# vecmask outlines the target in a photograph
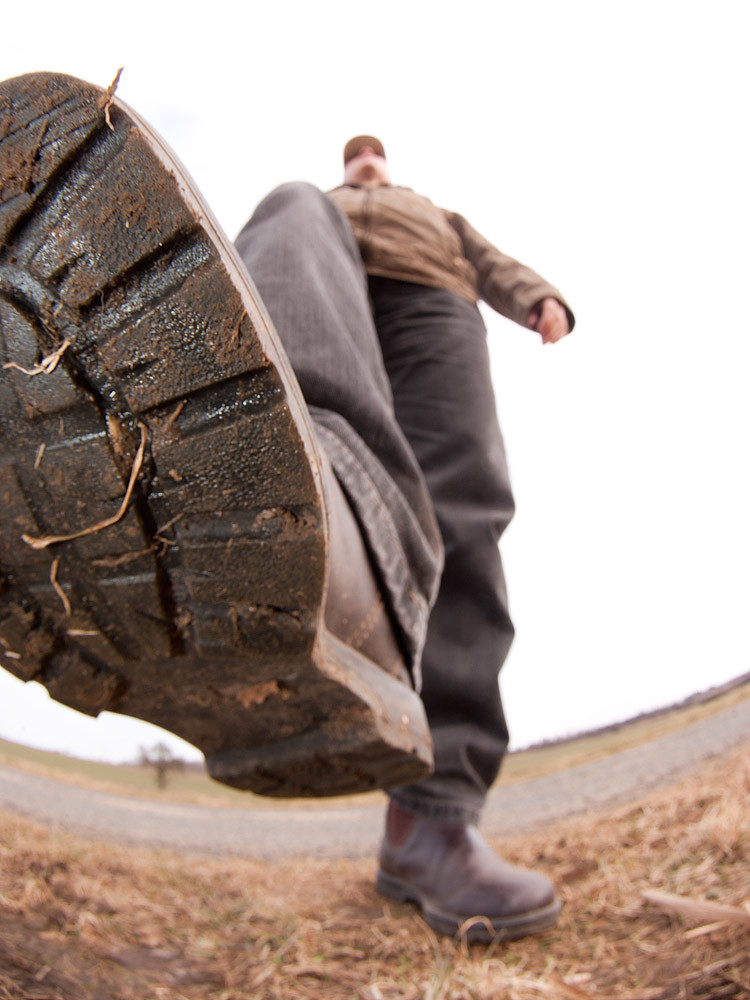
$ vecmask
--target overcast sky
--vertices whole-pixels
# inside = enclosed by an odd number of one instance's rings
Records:
[[[106,86],[123,64],[119,93],[162,133],[186,165],[232,238],[263,194],[282,181],[305,179],[327,189],[340,182],[342,145],[353,134],[372,132],[383,139],[394,179],[463,214],[502,250],[533,266],[564,292],[577,316],[577,329],[565,342],[543,349],[536,336],[486,311],[496,391],[519,511],[502,547],[518,636],[501,678],[514,746],[582,730],[679,699],[750,670],[748,632],[750,544],[748,471],[750,324],[746,302],[750,266],[747,117],[749,4],[636,1],[617,5],[588,0],[341,3],[337,2],[149,3],[132,0],[126,5],[36,3],[4,9],[0,77],[45,69],[64,71]],[[158,737],[138,724],[106,717],[94,722],[53,706],[43,693],[0,672],[0,736],[96,757],[127,759]]]

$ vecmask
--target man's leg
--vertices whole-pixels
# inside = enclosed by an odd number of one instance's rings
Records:
[[[385,364],[393,388],[396,416],[418,460],[427,482],[445,546],[445,563],[438,596],[430,618],[423,660],[423,695],[435,744],[436,772],[428,781],[393,792],[396,801],[425,815],[475,823],[487,791],[497,775],[508,739],[497,679],[513,638],[498,541],[513,516],[514,506],[491,382],[484,324],[475,306],[446,291],[382,279],[372,279],[373,301]]]
[[[238,237],[235,244],[268,309],[303,392],[319,440],[360,521],[380,577],[388,593],[391,612],[412,668],[418,670],[429,610],[434,597],[442,555],[439,532],[421,471],[394,415],[393,399],[369,305],[367,281],[350,225],[338,208],[321,192],[307,183],[293,183],[280,187],[264,199]]]
[[[486,846],[475,828],[487,791],[497,775],[508,740],[497,677],[513,638],[498,542],[514,511],[502,439],[497,421],[484,326],[476,306],[448,292],[375,277],[369,282],[384,360],[393,390],[396,416],[419,461],[430,490],[445,547],[445,563],[438,596],[430,617],[423,659],[423,697],[435,747],[435,772],[429,779],[392,791],[377,885],[387,895],[418,901],[433,928],[453,934],[468,917],[485,915],[490,925],[477,921],[468,931],[469,938],[514,937],[540,930],[553,923],[560,909],[550,883],[542,876],[508,866]]]

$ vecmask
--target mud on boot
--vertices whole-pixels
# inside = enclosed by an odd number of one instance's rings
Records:
[[[235,252],[164,143],[124,105],[96,87],[59,75],[37,74],[0,83],[0,441],[0,664],[22,679],[42,682],[56,700],[93,716],[106,709],[147,720],[177,733],[204,751],[213,778],[270,795],[328,795],[389,786],[424,776],[432,758],[422,703],[410,687],[331,634],[324,624],[329,545],[320,463],[300,391],[266,314]]]

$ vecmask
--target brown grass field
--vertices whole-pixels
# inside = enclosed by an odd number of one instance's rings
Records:
[[[373,891],[374,862],[300,860],[266,863],[230,858],[217,859],[94,842],[0,813],[0,1000],[462,1000],[537,1000],[541,997],[581,1000],[707,1000],[750,997],[750,746],[744,746],[670,788],[659,790],[627,806],[562,822],[544,832],[515,837],[496,845],[511,861],[543,870],[557,882],[565,904],[558,926],[539,938],[480,946],[433,936],[411,907],[387,903]]]

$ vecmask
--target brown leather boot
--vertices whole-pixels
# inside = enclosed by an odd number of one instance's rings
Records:
[[[307,411],[286,356],[240,260],[177,161],[147,125],[109,93],[67,76],[38,73],[0,83],[0,639],[0,664],[20,678],[44,683],[54,699],[91,715],[108,710],[145,719],[175,732],[203,750],[213,778],[272,796],[342,794],[411,781],[430,771],[431,747],[423,706],[404,680],[398,649],[354,517],[336,482],[322,466]]]
[[[459,933],[471,942],[513,939],[545,930],[554,924],[561,909],[550,880],[539,874],[517,868],[500,859],[485,842],[475,826],[438,821],[416,816],[391,801],[388,810],[376,886],[380,893],[401,902],[412,902],[419,906],[428,925],[438,932],[451,935]]]
[[[329,630],[347,645],[358,651],[409,687],[413,684],[396,637],[387,606],[364,542],[362,532],[351,507],[324,454],[322,458],[323,488],[329,529],[330,561],[329,580],[324,612],[325,623]]]

